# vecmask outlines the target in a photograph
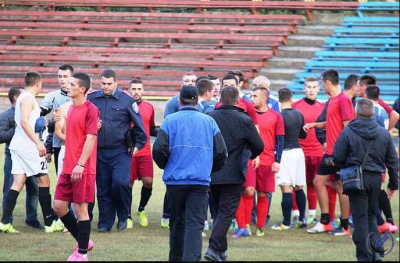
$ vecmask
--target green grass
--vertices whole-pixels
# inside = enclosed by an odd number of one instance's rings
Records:
[[[228,248],[229,261],[355,261],[355,246],[349,237],[335,237],[325,234],[310,235],[306,233],[306,230],[294,229],[287,231],[274,231],[268,228],[264,237],[251,236],[246,238],[231,239],[232,231],[228,232]],[[155,166],[155,173],[153,194],[146,209],[149,217],[149,225],[146,229],[139,226],[135,216],[133,229],[117,231],[115,225],[111,232],[106,234],[97,234],[97,205],[94,210],[95,216],[92,226],[91,238],[95,243],[94,249],[89,255],[90,261],[167,261],[169,251],[169,231],[160,227],[160,221],[162,213],[162,206],[165,187],[161,179],[162,171]],[[22,233],[18,235],[0,233],[0,260],[9,261],[65,261],[73,250],[76,245],[70,234],[61,233],[47,234],[41,231],[30,228],[24,225],[25,213],[25,189],[19,197],[14,214],[14,227]],[[281,197],[280,190],[277,190],[273,197],[271,212],[272,217],[270,225],[274,224],[282,219],[280,205]],[[134,189],[133,211],[136,211],[140,195],[141,182],[136,182]],[[399,223],[399,194],[392,201],[392,208],[397,225]],[[394,250],[384,260],[399,261],[399,243],[396,242]],[[53,163],[49,165],[52,182],[52,193],[55,188],[55,175]],[[4,159],[4,150],[1,146],[0,155],[1,176]],[[208,244],[208,239],[204,239],[203,248],[203,255]],[[43,222],[40,207],[38,213],[39,221]],[[0,186],[2,190],[3,179],[1,179]],[[341,213],[337,207],[337,214]]]

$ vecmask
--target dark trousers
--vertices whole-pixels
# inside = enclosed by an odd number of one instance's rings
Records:
[[[349,194],[350,207],[352,212],[354,231],[352,236],[354,244],[356,245],[356,256],[358,261],[369,261],[374,260],[374,253],[368,250],[367,245],[367,238],[371,233],[371,243],[374,244],[379,237],[375,212],[378,206],[379,194],[380,194],[382,177],[380,173],[369,173],[364,171],[363,177],[364,181],[364,191]]]
[[[170,244],[169,261],[200,261],[202,252],[202,233],[204,226],[206,207],[208,200],[208,193],[209,187],[201,185],[167,185],[167,191],[171,202],[169,202],[171,214],[169,223],[170,227]]]
[[[26,186],[26,221],[32,222],[37,221],[38,196],[38,183],[34,176],[27,177],[25,184]],[[11,172],[12,166],[11,154],[7,149],[5,153],[4,168],[4,175],[3,196],[2,203],[3,211],[4,215],[5,202],[9,191],[13,183],[13,176]],[[13,219],[11,214],[10,219],[10,223],[12,223]]]
[[[234,217],[238,207],[242,193],[243,189],[243,183],[239,184],[218,184],[210,186],[214,209],[214,214],[215,218],[213,224],[213,229],[209,241],[209,247],[217,252],[223,252],[227,251],[228,245],[226,236],[230,226],[231,222]]]
[[[129,186],[130,172],[131,155],[127,154],[126,149],[117,149],[113,150],[98,150],[97,159],[97,173],[96,178],[97,192],[97,196],[99,213],[98,228],[105,228],[110,231],[115,221],[115,216],[117,215],[119,221],[126,221],[128,217],[131,194]]]

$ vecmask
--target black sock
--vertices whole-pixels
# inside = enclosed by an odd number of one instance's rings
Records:
[[[330,222],[330,218],[329,213],[321,213],[321,218],[320,222],[325,225],[328,225]]]
[[[152,194],[152,188],[147,188],[143,186],[142,185],[141,193],[141,197],[139,206],[138,211],[140,212],[144,210]]]
[[[291,193],[283,193],[282,196],[282,202],[281,204],[283,216],[284,217],[283,224],[286,226],[290,226],[291,224],[291,219],[292,201],[292,197]]]
[[[51,213],[52,210],[51,205],[51,196],[49,190],[51,188],[47,187],[39,187],[39,202],[41,206],[43,216],[45,225],[48,226],[50,226],[51,225],[53,221],[53,217]]]
[[[349,225],[349,221],[347,217],[347,219],[340,218],[340,226],[344,228],[346,230],[347,230]]]
[[[304,192],[303,189],[300,189],[295,191],[296,198],[296,202],[300,213],[299,220],[301,222],[303,222],[304,217],[305,219],[306,201],[306,197]]]
[[[83,254],[87,254],[91,228],[91,224],[90,220],[86,220],[82,221],[78,221],[79,232],[78,237],[78,253]]]
[[[94,202],[95,198],[93,201],[93,203],[89,203],[88,206],[88,212],[90,220],[91,223],[93,219],[93,212],[95,201]]]
[[[10,189],[7,196],[5,204],[4,211],[1,221],[3,224],[7,224],[10,223],[10,217],[12,214],[16,204],[18,196],[19,196],[19,192],[16,191],[12,189]]]
[[[132,218],[131,215],[131,211],[132,203],[133,195],[132,191],[133,193],[133,189],[132,187],[128,188],[130,189],[130,198],[129,203],[128,214],[128,218]]]
[[[388,223],[394,224],[393,219],[392,212],[391,208],[390,201],[387,194],[385,190],[381,190],[379,198],[379,206],[380,208],[384,214]]]
[[[79,230],[77,221],[70,209],[67,214],[60,218],[64,225],[75,239],[78,241],[78,236]]]

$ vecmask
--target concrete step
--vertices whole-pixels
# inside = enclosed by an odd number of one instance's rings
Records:
[[[281,57],[274,57],[268,61],[269,67],[278,68],[302,68],[309,59],[305,58],[299,58]]]
[[[281,46],[283,47],[279,47],[279,52],[278,57],[298,58],[306,58],[311,59],[314,55],[316,51],[320,50],[324,50],[324,49],[320,47],[316,47],[292,46]]]
[[[270,79],[271,83],[277,83],[273,85],[271,84],[271,90],[277,90],[280,88],[278,87],[283,87],[294,78],[296,73],[304,71],[300,68],[272,68],[270,67],[265,69],[260,70],[259,74],[267,76]]]
[[[314,18],[312,21],[308,21],[307,25],[338,25],[343,21],[343,17],[348,16],[353,16],[357,14],[355,12],[351,12],[348,14],[332,14],[315,11],[314,14]]]
[[[330,36],[334,33],[334,29],[338,26],[334,25],[309,25],[307,26],[299,26],[298,29],[297,35],[301,35],[320,36]]]
[[[319,47],[323,45],[324,44],[324,40],[328,37],[326,36],[318,36],[302,35],[296,34],[298,35],[292,35],[288,37],[288,46],[294,46]]]

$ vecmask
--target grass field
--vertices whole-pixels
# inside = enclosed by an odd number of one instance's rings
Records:
[[[231,238],[232,230],[228,234],[228,261],[355,261],[355,246],[350,238],[344,236],[334,237],[324,233],[315,235],[307,234],[305,229],[293,229],[286,231],[275,231],[268,228],[265,236],[261,238],[254,236],[237,239]],[[110,233],[104,234],[97,233],[97,205],[94,210],[95,217],[92,223],[92,232],[91,239],[96,243],[93,251],[89,253],[89,260],[94,261],[168,261],[169,243],[169,231],[160,227],[160,222],[162,211],[162,206],[165,187],[161,179],[162,171],[155,166],[155,173],[153,194],[146,209],[149,219],[149,226],[145,228],[139,227],[136,217],[134,227],[123,231],[116,230],[116,224]],[[18,234],[10,234],[0,233],[0,261],[65,261],[72,252],[76,244],[70,234],[60,233],[46,234],[41,231],[25,226],[25,188],[19,197],[14,214],[14,227],[22,233]],[[270,226],[282,220],[280,204],[281,198],[280,190],[278,188],[272,199],[271,221]],[[395,197],[392,201],[392,208],[396,224],[399,225],[399,196],[397,192]],[[395,242],[395,247],[391,253],[385,257],[385,261],[399,261],[399,242]],[[136,211],[140,196],[141,183],[137,182],[134,187],[134,198],[132,211]],[[4,149],[2,144],[0,152],[1,181],[0,186],[2,190],[3,176]],[[53,179],[51,191],[54,192],[56,179],[53,162],[50,166],[50,178]],[[203,249],[203,255],[208,245],[208,239],[204,238]],[[38,213],[39,221],[43,222],[40,207]],[[337,215],[341,212],[337,209]],[[400,236],[396,232],[395,237]]]

